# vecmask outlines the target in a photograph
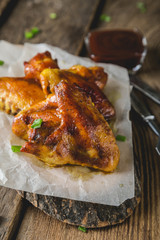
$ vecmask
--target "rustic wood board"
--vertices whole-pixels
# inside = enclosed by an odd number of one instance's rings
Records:
[[[19,191],[18,192],[22,197],[26,199],[45,213],[59,220],[69,224],[81,226],[88,228],[95,228],[113,225],[121,223],[128,217],[132,214],[135,208],[140,201],[141,191],[138,178],[136,176],[135,181],[135,198],[127,200],[118,207],[114,206],[104,205],[77,201],[49,196],[44,196],[42,195]]]

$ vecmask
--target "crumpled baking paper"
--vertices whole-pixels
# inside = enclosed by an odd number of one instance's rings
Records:
[[[45,44],[33,44],[15,45],[4,41],[0,41],[0,59],[6,63],[2,66],[0,66],[0,77],[5,76],[23,76],[24,74],[23,62],[28,60],[39,52],[43,52],[47,50],[51,52],[53,58],[57,58],[60,68],[67,68],[78,63],[87,67],[96,65],[104,67],[104,69],[109,75],[109,79],[106,87],[104,90],[105,93],[115,106],[116,112],[116,121],[114,125],[114,131],[118,134],[126,136],[126,142],[117,142],[120,150],[120,161],[116,170],[112,173],[106,174],[99,171],[93,171],[88,168],[84,167],[71,166],[55,168],[50,168],[34,157],[28,154],[20,153],[13,153],[11,149],[11,145],[21,145],[22,141],[12,133],[11,128],[13,117],[1,111],[0,112],[0,185],[11,188],[39,194],[48,195],[65,198],[102,204],[109,205],[118,206],[126,200],[134,197],[134,167],[133,160],[132,137],[131,122],[129,121],[130,101],[130,88],[128,74],[126,69],[110,64],[97,64],[88,59],[74,56],[56,47]]]

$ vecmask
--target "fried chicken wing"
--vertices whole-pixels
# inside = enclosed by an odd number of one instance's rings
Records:
[[[43,92],[47,95],[55,92],[55,87],[59,82],[63,80],[69,83],[71,83],[82,91],[84,91],[87,96],[90,96],[93,102],[97,108],[103,115],[106,119],[110,119],[114,117],[115,117],[115,112],[114,108],[102,91],[99,88],[93,81],[94,80],[88,81],[87,81],[82,77],[80,75],[73,72],[69,70],[51,69],[46,69],[40,74],[40,78],[43,79],[44,84],[42,86]]]
[[[93,67],[87,68],[78,64],[68,69],[60,70],[56,60],[52,60],[50,52],[46,52],[35,55],[29,62],[24,62],[24,67],[25,77],[19,78],[10,78],[8,77],[0,78],[0,109],[4,110],[8,113],[17,114],[14,119],[12,126],[12,131],[21,138],[27,141],[22,147],[21,151],[35,155],[42,161],[51,166],[60,166],[66,164],[79,165],[94,168],[108,172],[112,171],[116,168],[119,161],[119,150],[112,132],[106,120],[110,120],[115,116],[115,112],[114,108],[102,91],[107,81],[108,76],[101,67]],[[36,119],[42,119],[42,123],[41,127],[35,129],[32,125]]]
[[[35,56],[28,62],[24,62],[24,67],[25,77],[19,78],[0,78],[0,109],[4,110],[8,113],[16,114],[19,111],[26,107],[28,107],[44,99],[44,94],[46,98],[51,91],[48,90],[54,87],[49,84],[54,85],[58,84],[60,80],[59,77],[59,71],[57,75],[56,72],[59,68],[57,62],[57,60],[53,60],[50,53],[47,51],[43,53],[39,53]],[[95,67],[87,68],[81,65],[77,65],[65,71],[67,71],[77,75],[81,76],[81,78],[89,83],[94,83],[101,88],[104,87],[107,80],[107,74],[99,67]],[[43,90],[43,94],[40,86],[36,85],[36,82],[40,84]]]
[[[15,118],[13,125],[13,132],[22,137],[28,140],[21,149],[21,151],[36,155],[38,158],[51,166],[58,166],[66,164],[69,164],[86,166],[102,170],[107,172],[112,171],[116,168],[119,160],[119,151],[112,132],[108,124],[93,103],[91,98],[78,88],[75,88],[72,84],[62,80],[55,88],[55,94],[50,94],[46,100],[19,113]],[[41,128],[32,130],[31,125],[36,118],[42,118],[43,122]],[[55,104],[55,95],[57,100]],[[22,134],[18,134],[20,130]]]
[[[57,61],[58,60],[53,60],[50,53],[46,51],[47,52],[41,53],[40,53],[35,56],[28,62],[24,62],[25,70],[24,68],[25,73],[25,77],[17,78],[12,78],[6,77],[0,78],[0,110],[4,110],[8,113],[15,114],[21,110],[28,107],[33,105],[45,99],[45,96],[42,90],[39,76],[42,70],[43,71],[46,67],[47,69],[54,68],[58,68]]]
[[[15,116],[13,121],[12,128],[13,133],[17,135],[19,137],[25,140],[28,140],[28,134],[27,136],[28,126],[31,126],[35,119],[39,119],[41,118],[45,124],[45,129],[43,128],[40,129],[39,136],[40,137],[42,138],[42,134],[43,136],[45,134],[41,131],[49,132],[54,129],[55,126],[59,126],[60,124],[60,119],[58,113],[58,108],[57,104],[54,93],[53,95],[50,95],[47,99],[36,104],[20,112]],[[43,126],[44,128],[44,123]]]
[[[107,82],[108,78],[108,74],[103,71],[105,70],[101,67],[97,67],[97,66],[87,68],[87,67],[80,65],[75,65],[68,69],[68,70],[79,75],[85,79],[87,81],[92,82],[90,83],[94,83],[101,89],[103,89]]]
[[[25,77],[30,79],[31,78],[35,79],[37,82],[42,81],[42,85],[45,84],[45,79],[43,78],[40,79],[40,73],[45,69],[59,69],[56,59],[52,59],[51,54],[47,51],[43,53],[39,53],[35,56],[28,62],[24,62],[24,67]],[[86,81],[93,82],[101,89],[103,89],[107,81],[108,77],[107,73],[105,73],[103,68],[101,67],[93,66],[95,67],[90,67],[88,68],[81,65],[75,65],[69,69],[67,70],[69,71],[77,74],[84,78]]]
[[[8,113],[15,114],[21,110],[39,102],[45,99],[45,96],[39,84],[37,84],[33,79],[16,78],[2,77],[4,78],[0,78],[0,110],[4,110]]]
[[[43,53],[39,53],[32,58],[29,62],[24,62],[24,68],[25,78],[34,79],[38,82],[40,81],[40,74],[44,69],[49,68],[47,69],[54,68],[59,68],[56,59],[53,60],[51,56],[50,52],[47,51]]]

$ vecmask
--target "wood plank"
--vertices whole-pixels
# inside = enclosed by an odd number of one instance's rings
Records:
[[[0,27],[5,23],[13,9],[15,7],[18,0],[1,0],[0,3]]]
[[[22,198],[19,196],[15,190],[9,189],[4,187],[0,187],[0,230],[0,239],[7,240],[12,238],[21,217],[22,212],[23,208]]]
[[[3,12],[6,8],[11,0],[1,0],[0,5],[0,16],[1,16]]]
[[[73,54],[78,54],[83,42],[84,37],[88,31],[89,28],[100,0],[95,0],[83,1],[83,5],[81,1],[63,0],[63,2],[59,0],[55,1],[32,1],[20,0],[13,11],[10,17],[4,26],[0,30],[0,38],[7,40],[10,42],[23,44],[25,42],[37,43],[42,42],[48,43],[62,48]],[[32,39],[28,40],[25,39],[24,34],[25,30],[28,30],[35,26],[40,29],[40,33]],[[48,16],[53,12],[57,14],[57,18],[53,20]],[[18,32],[17,29],[17,23],[18,25]]]

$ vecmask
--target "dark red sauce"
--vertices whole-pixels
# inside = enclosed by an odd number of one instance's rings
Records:
[[[141,63],[143,56],[144,58],[145,52],[145,48],[144,39],[142,35],[139,31],[135,29],[136,30],[108,30],[94,31],[90,33],[89,33],[88,37],[86,41],[89,53],[91,59],[97,62],[113,63],[127,68],[128,69],[132,69],[134,68]]]

